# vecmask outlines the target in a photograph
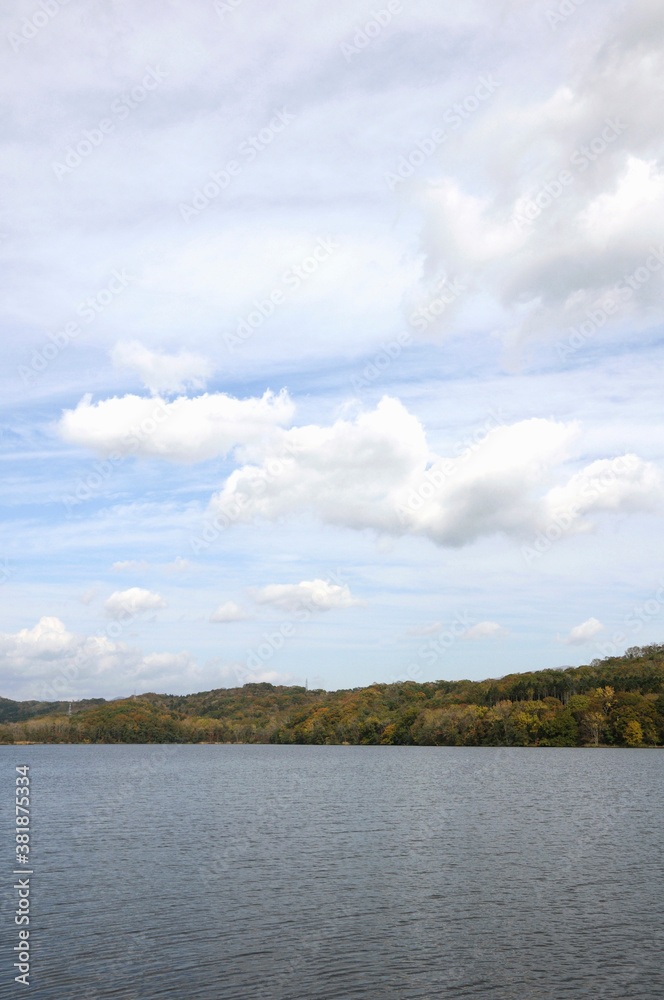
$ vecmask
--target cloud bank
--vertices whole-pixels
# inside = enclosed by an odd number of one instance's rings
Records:
[[[0,669],[9,677],[14,696],[42,700],[53,700],[97,695],[101,685],[115,689],[119,695],[128,695],[136,685],[146,691],[156,680],[160,685],[190,683],[194,691],[201,678],[201,673],[189,652],[144,654],[141,650],[105,636],[85,636],[69,631],[60,619],[46,615],[33,627],[11,634],[0,632]]]
[[[431,452],[421,423],[397,400],[385,396],[374,410],[362,413],[353,421],[339,420],[329,427],[310,425],[279,432],[262,451],[261,461],[235,470],[211,502],[211,511],[220,525],[263,518],[274,521],[304,511],[312,511],[326,524],[396,536],[423,536],[442,546],[461,547],[489,535],[502,534],[517,540],[532,538],[560,521],[566,534],[586,533],[595,526],[590,514],[654,511],[662,499],[661,477],[656,467],[631,454],[596,461],[570,476],[564,472],[580,432],[579,424],[535,418],[491,429],[473,448],[446,459]]]

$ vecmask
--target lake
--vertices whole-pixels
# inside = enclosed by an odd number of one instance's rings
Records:
[[[28,995],[34,1000],[342,1000],[563,1000],[653,1000],[664,997],[662,946],[664,921],[662,752],[657,750],[224,745],[146,746],[59,746],[0,747],[3,885],[12,886],[14,765],[28,763],[32,788],[31,987],[13,983],[14,894],[4,890],[1,916],[4,940],[0,997]]]

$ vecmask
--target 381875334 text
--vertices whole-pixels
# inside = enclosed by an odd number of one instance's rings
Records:
[[[17,894],[14,921],[18,929],[18,941],[13,947],[13,968],[19,973],[14,976],[14,981],[26,986],[30,986],[30,878],[34,874],[30,852],[31,827],[30,818],[30,787],[29,766],[16,766],[17,775],[15,781],[16,789],[15,800],[16,832],[15,863],[13,875],[22,876],[16,879],[13,887]]]

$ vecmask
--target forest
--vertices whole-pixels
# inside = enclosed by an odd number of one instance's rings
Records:
[[[307,690],[303,687],[253,683],[183,696],[149,693],[118,700],[93,699],[73,703],[70,715],[68,702],[18,702],[0,698],[0,743],[246,743],[436,746],[651,747],[664,745],[664,644],[630,648],[622,657],[609,657],[583,666],[519,673],[482,681],[450,681],[374,683],[366,687],[335,691]]]

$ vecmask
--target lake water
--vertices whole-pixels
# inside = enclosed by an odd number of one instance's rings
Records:
[[[378,1000],[564,1000],[653,1000],[664,997],[664,928],[662,752],[650,750],[256,746],[193,746],[42,746],[1,748],[3,894],[0,996],[52,1000]],[[33,798],[31,939],[34,951],[30,989],[13,983],[13,826],[14,765],[29,763]]]

